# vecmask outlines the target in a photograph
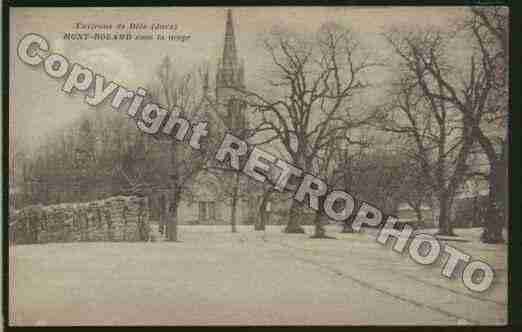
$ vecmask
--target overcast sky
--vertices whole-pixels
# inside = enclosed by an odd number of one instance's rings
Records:
[[[180,8],[15,8],[11,8],[10,55],[10,136],[25,143],[36,144],[47,133],[62,128],[85,112],[90,111],[81,94],[71,97],[60,91],[64,80],[55,80],[46,75],[41,66],[33,68],[21,62],[16,56],[16,44],[27,33],[34,32],[43,36],[50,42],[52,51],[66,55],[71,61],[87,65],[95,71],[132,89],[146,85],[154,74],[155,68],[165,55],[170,55],[181,71],[191,69],[207,61],[214,68],[222,51],[226,9],[218,7]],[[291,30],[312,33],[324,22],[333,21],[350,26],[358,35],[364,47],[377,57],[386,57],[387,48],[380,33],[392,27],[425,26],[446,27],[457,18],[465,14],[466,9],[461,7],[266,7],[238,7],[233,9],[237,45],[240,57],[244,59],[247,86],[255,87],[261,80],[266,58],[258,39],[275,25],[284,26]],[[91,24],[145,23],[178,24],[180,33],[188,33],[192,37],[185,43],[169,41],[63,41],[63,33],[79,31],[73,28],[78,23]]]

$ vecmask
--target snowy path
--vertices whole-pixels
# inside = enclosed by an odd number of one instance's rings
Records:
[[[338,240],[314,240],[305,235],[284,235],[277,226],[264,233],[241,227],[239,233],[231,234],[226,226],[204,227],[198,226],[180,228],[181,242],[49,244],[11,247],[11,320],[21,325],[118,324],[136,325],[249,324],[257,325],[272,324],[284,325],[293,324],[501,324],[506,321],[506,306],[505,247],[484,248],[477,251],[471,243],[455,245],[492,262],[498,271],[497,282],[486,294],[474,294],[466,290],[459,280],[444,280],[439,274],[440,268],[420,266],[373,241],[367,234],[339,234],[332,229],[330,233]]]

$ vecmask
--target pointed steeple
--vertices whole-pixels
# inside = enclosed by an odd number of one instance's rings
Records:
[[[216,79],[217,87],[241,87],[243,84],[243,71],[242,64],[239,64],[234,31],[234,27],[231,9],[227,9],[227,16],[225,28],[225,32],[223,53],[219,65]]]
[[[227,9],[227,15],[226,26],[224,42],[223,57],[222,56],[224,66],[233,67],[237,66],[237,53],[235,41],[234,29],[231,9]]]
[[[229,8],[226,15],[225,34],[222,57],[219,62],[216,75],[216,97],[220,105],[222,105],[221,111],[224,119],[226,119],[224,123],[227,128],[231,130],[238,130],[238,132],[246,128],[247,122],[244,112],[246,103],[244,103],[242,93],[239,91],[245,88],[244,81],[244,68],[243,61],[239,61],[235,38],[234,25],[232,16],[232,12]]]

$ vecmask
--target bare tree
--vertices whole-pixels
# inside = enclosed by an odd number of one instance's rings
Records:
[[[343,142],[338,142],[336,149],[336,157],[335,168],[332,175],[333,178],[331,182],[336,183],[344,190],[348,190],[352,193],[357,187],[357,179],[361,170],[358,163],[362,158],[368,145],[366,144],[343,144]],[[355,216],[352,215],[344,222],[342,232],[345,233],[353,233],[352,224]]]
[[[230,219],[231,233],[237,233],[237,214],[239,202],[250,194],[250,179],[243,176],[241,171],[220,163],[213,162],[206,166],[205,171],[220,177],[222,182],[222,187],[220,193],[226,199],[230,201],[230,206],[231,210]],[[207,94],[205,98],[208,107],[216,116],[214,126],[215,126],[214,135],[222,136],[226,132],[232,132],[235,136],[247,141],[254,133],[246,127],[249,126],[245,123],[239,128],[233,128],[229,127],[231,114],[222,111],[222,109],[226,109],[228,105],[224,105],[220,101]],[[249,110],[244,109],[241,111],[246,112]]]
[[[433,189],[439,211],[439,234],[444,235],[453,235],[451,220],[451,210],[456,191],[465,179],[467,168],[466,162],[473,142],[471,129],[474,118],[458,111],[452,103],[438,97],[445,92],[444,83],[433,75],[447,72],[451,69],[445,61],[445,35],[438,31],[423,31],[415,33],[406,33],[392,32],[386,37],[401,60],[399,79],[391,89],[392,101],[386,109],[387,117],[382,126],[384,130],[408,137],[415,146],[414,156],[420,163],[423,175]]]
[[[265,49],[270,57],[275,69],[274,76],[269,80],[270,92],[265,95],[251,91],[244,91],[248,104],[254,107],[259,120],[253,129],[259,139],[258,144],[278,143],[285,158],[305,172],[317,174],[320,167],[319,157],[334,140],[344,138],[348,129],[357,127],[369,122],[373,116],[369,115],[356,117],[352,108],[352,101],[355,94],[368,86],[363,80],[363,73],[373,65],[367,57],[361,56],[360,47],[350,30],[335,24],[327,24],[322,26],[312,41],[300,35],[281,31],[273,31],[269,37],[264,40]],[[298,207],[293,200],[289,220],[285,230],[290,233],[305,232],[299,224]]]
[[[219,177],[221,182],[221,187],[220,194],[224,200],[230,203],[230,221],[231,233],[237,233],[237,216],[238,206],[242,200],[244,200],[249,196],[250,192],[249,179],[241,175],[242,173],[234,169],[213,164],[206,167],[206,171]]]
[[[176,111],[187,120],[194,120],[204,115],[204,96],[200,92],[204,91],[193,73],[178,75],[171,60],[167,55],[157,69],[157,80],[152,83],[150,91],[153,100],[159,103],[171,111]],[[195,178],[206,166],[212,153],[207,153],[208,144],[197,150],[171,137],[165,137],[170,141],[169,176],[169,188],[170,193],[169,204],[169,220],[167,224],[167,240],[172,241],[178,241],[177,227],[178,223],[177,217],[178,207],[184,191],[189,191],[189,186]]]
[[[323,149],[319,152],[315,159],[318,169],[318,173],[324,178],[326,183],[331,186],[335,176],[334,167],[335,159],[338,148],[338,143],[342,138],[333,135],[330,139],[330,143]],[[323,225],[322,220],[324,215],[321,210],[316,212],[314,220],[314,233],[312,238],[326,238],[325,229]],[[322,205],[324,201],[324,197],[320,197],[320,204]],[[345,140],[349,139],[345,136]]]
[[[503,221],[499,207],[503,201],[497,197],[506,191],[506,158],[504,152],[498,153],[495,146],[501,146],[503,151],[506,151],[507,138],[497,144],[486,128],[491,128],[492,124],[505,129],[508,108],[507,93],[508,44],[508,17],[506,8],[493,7],[489,8],[473,8],[471,17],[465,22],[463,32],[472,44],[472,51],[458,76],[446,59],[449,51],[443,44],[455,37],[444,36],[440,33],[432,32],[426,33],[422,36],[410,36],[402,39],[402,43],[391,40],[396,51],[410,67],[410,72],[415,74],[416,83],[422,88],[423,95],[429,100],[431,105],[446,105],[459,111],[462,119],[463,135],[463,148],[461,158],[466,160],[466,149],[475,143],[479,145],[488,158],[489,170],[489,195],[485,227],[482,240],[491,243],[501,242]],[[467,171],[460,161],[456,166],[462,173]],[[458,175],[460,183],[464,175]]]
[[[266,225],[268,222],[269,215],[267,209],[271,197],[274,192],[274,186],[265,186],[263,190],[262,194],[259,200],[258,210],[259,216],[254,226],[254,230],[258,231],[266,229]]]
[[[399,199],[408,204],[414,211],[419,225],[423,225],[425,221],[422,212],[423,207],[427,205],[431,206],[432,205],[429,199],[433,194],[432,189],[433,189],[429,182],[423,174],[421,162],[419,162],[419,158],[413,157],[413,159],[409,153],[403,153],[404,157],[400,165],[400,170],[397,174],[401,180],[398,193]]]
[[[507,155],[508,133],[506,129],[509,110],[508,72],[509,64],[509,15],[507,7],[471,7],[472,16],[466,22],[465,26],[470,33],[475,43],[476,51],[476,56],[479,60],[479,64],[471,72],[477,79],[468,83],[478,86],[474,90],[481,89],[483,97],[481,112],[474,115],[478,117],[474,131],[478,143],[486,155],[489,163],[489,171],[488,176],[489,192],[486,213],[486,220],[481,240],[487,243],[496,243],[503,242],[502,233],[503,222],[506,216],[507,200]],[[500,153],[494,148],[500,144],[484,129],[492,124],[504,129],[505,135],[500,137],[501,149]],[[469,108],[461,107],[462,112],[470,112]],[[459,105],[465,106],[461,101]],[[455,101],[456,96],[452,96]]]

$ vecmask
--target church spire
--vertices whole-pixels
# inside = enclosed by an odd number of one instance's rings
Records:
[[[239,64],[234,31],[234,27],[231,9],[228,8],[225,29],[224,45],[222,57],[218,69],[216,82],[218,87],[241,87],[243,84],[243,71],[242,64]]]
[[[234,29],[231,9],[227,9],[227,13],[226,28],[225,33],[223,55],[223,62],[224,66],[228,66],[233,67],[237,66],[237,53],[235,41]]]

